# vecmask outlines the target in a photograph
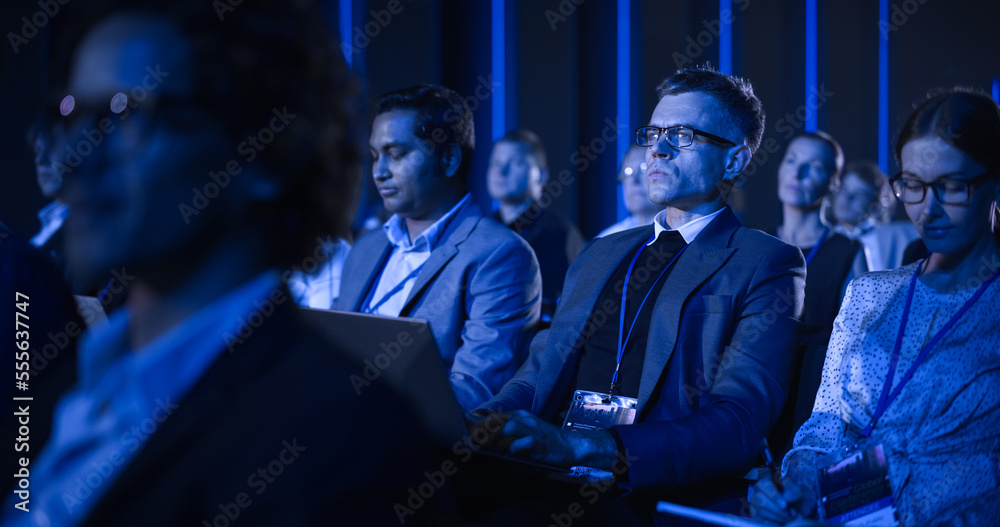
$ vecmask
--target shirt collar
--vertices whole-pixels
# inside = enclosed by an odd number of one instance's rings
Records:
[[[414,251],[423,252],[429,252],[434,248],[449,222],[466,203],[471,200],[471,194],[467,193],[462,199],[440,218],[424,231],[411,243],[404,219],[395,214],[382,225],[387,237],[392,245],[406,252]]]
[[[42,225],[48,225],[55,221],[63,222],[68,215],[69,209],[68,204],[57,201],[53,201],[38,211],[38,217]]]
[[[675,229],[668,229],[665,220],[665,210],[658,213],[655,218],[653,223],[654,227],[654,240],[658,238],[661,233],[667,231],[678,231],[684,239],[686,243],[690,244],[711,221],[725,209],[725,206],[719,210],[691,221]]]

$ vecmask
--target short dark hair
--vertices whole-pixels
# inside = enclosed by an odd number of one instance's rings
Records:
[[[521,128],[509,131],[496,143],[509,142],[516,142],[521,143],[528,147],[532,152],[542,172],[547,173],[549,169],[547,161],[547,154],[543,143],[539,136],[534,132],[530,130]]]
[[[835,138],[826,132],[820,130],[813,132],[802,133],[793,137],[789,143],[798,139],[811,139],[822,143],[830,150],[833,155],[834,169],[831,174],[831,182],[839,178],[842,173],[844,167],[845,159],[843,148]]]
[[[690,92],[704,93],[716,99],[728,110],[730,123],[743,135],[742,140],[750,149],[751,153],[755,153],[763,138],[765,119],[765,114],[761,103],[754,93],[752,86],[748,80],[722,73],[707,64],[702,66],[680,69],[663,81],[657,88],[659,98]]]
[[[169,23],[190,40],[198,106],[218,120],[235,145],[259,131],[262,122],[284,108],[296,116],[258,155],[257,163],[283,183],[283,193],[260,212],[274,218],[269,223],[270,232],[261,234],[272,239],[268,265],[290,265],[316,249],[318,237],[334,235],[348,237],[360,179],[359,157],[351,132],[352,116],[348,102],[355,92],[338,42],[331,35],[320,5],[313,1],[258,0],[243,3],[222,15],[204,1],[110,0],[85,7],[75,32],[77,39],[90,28],[113,15],[151,16]]]
[[[455,183],[464,187],[471,169],[475,141],[473,117],[472,112],[458,93],[445,87],[434,85],[422,84],[383,94],[375,100],[375,116],[394,110],[413,110],[417,111],[414,134],[428,143],[431,151],[435,151],[440,141],[438,130],[443,131],[443,144],[455,143],[459,145],[462,157],[458,171],[455,175]]]
[[[983,92],[974,89],[962,87],[954,87],[949,89],[933,91],[921,102],[915,108],[904,124],[898,136],[895,151],[897,162],[901,162],[903,147],[912,140],[924,137],[935,136],[961,151],[991,171],[1000,171],[1000,156],[997,156],[997,149],[1000,144],[1000,106]]]

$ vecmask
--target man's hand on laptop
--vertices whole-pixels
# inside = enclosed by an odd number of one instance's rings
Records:
[[[507,415],[506,422],[498,434],[504,438],[497,441],[498,446],[503,443],[508,443],[507,452],[538,462],[563,467],[586,466],[610,471],[617,458],[617,444],[608,431],[564,431],[524,410],[517,410]]]

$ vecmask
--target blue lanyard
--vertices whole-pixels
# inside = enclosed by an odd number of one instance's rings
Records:
[[[628,268],[625,279],[621,298],[617,356],[616,368],[613,375],[611,387],[609,395],[613,395],[618,384],[619,372],[625,347],[630,337],[640,313],[650,294],[664,274],[689,245],[685,244],[664,268],[653,283],[640,304],[635,317],[629,327],[628,333],[623,340],[625,317],[626,294],[627,294],[630,277],[633,271],[635,263],[643,251],[656,237],[655,231],[643,244],[636,253],[632,259]]]
[[[412,271],[390,290],[373,306],[370,305],[371,297],[368,298],[367,305],[362,307],[362,312],[370,314],[373,313],[387,301],[402,290],[406,283],[417,276],[421,270],[424,264],[422,264]],[[377,281],[373,291],[374,294],[374,289],[377,289]],[[380,278],[382,273],[380,271]]]
[[[895,341],[888,375],[884,385],[874,413],[870,422],[861,433],[862,438],[869,437],[874,427],[888,407],[899,394],[904,386],[910,379],[919,365],[925,360],[929,352],[958,321],[985,291],[988,286],[1000,275],[1000,269],[993,272],[988,279],[984,281],[976,291],[931,339],[925,345],[911,367],[904,375],[897,387],[889,393],[899,357],[903,338],[917,278],[922,265],[917,266],[912,276],[903,311],[899,330]]]
[[[807,266],[812,260],[814,258],[820,247],[824,242],[830,233],[830,229],[826,228],[823,232],[821,236],[806,257],[805,262]]]

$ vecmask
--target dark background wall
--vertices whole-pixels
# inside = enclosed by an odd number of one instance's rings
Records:
[[[618,0],[507,0],[502,3],[505,62],[500,76],[492,62],[495,5],[489,0],[329,0],[331,27],[350,27],[351,60],[361,88],[359,146],[367,157],[371,99],[375,94],[417,83],[443,83],[465,95],[475,111],[477,146],[471,186],[476,199],[489,208],[483,177],[494,133],[493,97],[503,97],[505,128],[520,126],[536,130],[547,144],[553,177],[563,174],[569,183],[552,194],[552,206],[577,222],[587,237],[616,220],[619,215],[615,180],[620,142],[631,140],[633,128],[645,122],[656,103],[655,86],[682,63],[719,62],[719,39],[712,30],[720,18],[720,2],[697,0],[632,0],[626,10],[630,16],[630,110],[621,116],[616,102]],[[803,0],[732,0],[733,73],[750,79],[768,114],[765,143],[737,200],[750,227],[769,228],[779,221],[779,207],[775,194],[775,169],[790,135],[804,130],[806,39],[806,8]],[[990,91],[992,78],[1000,76],[1000,34],[993,27],[1000,18],[1000,2],[925,0],[893,0],[889,2],[891,27],[882,27],[889,43],[888,128],[891,139],[914,103],[933,87],[964,84]],[[818,126],[841,140],[848,159],[878,159],[879,2],[874,0],[818,0],[818,85],[827,94],[816,107]],[[54,64],[49,52],[48,24],[14,52],[9,33],[22,34],[24,16],[30,20],[40,9],[37,1],[5,1],[0,11],[0,29],[3,33],[0,79],[0,221],[29,236],[38,228],[34,213],[45,203],[34,184],[31,154],[23,139],[33,109],[50,96]],[[368,181],[359,218],[372,211],[377,200]],[[341,20],[342,7],[350,7],[350,20]],[[891,174],[897,169],[890,159],[887,168]]]

